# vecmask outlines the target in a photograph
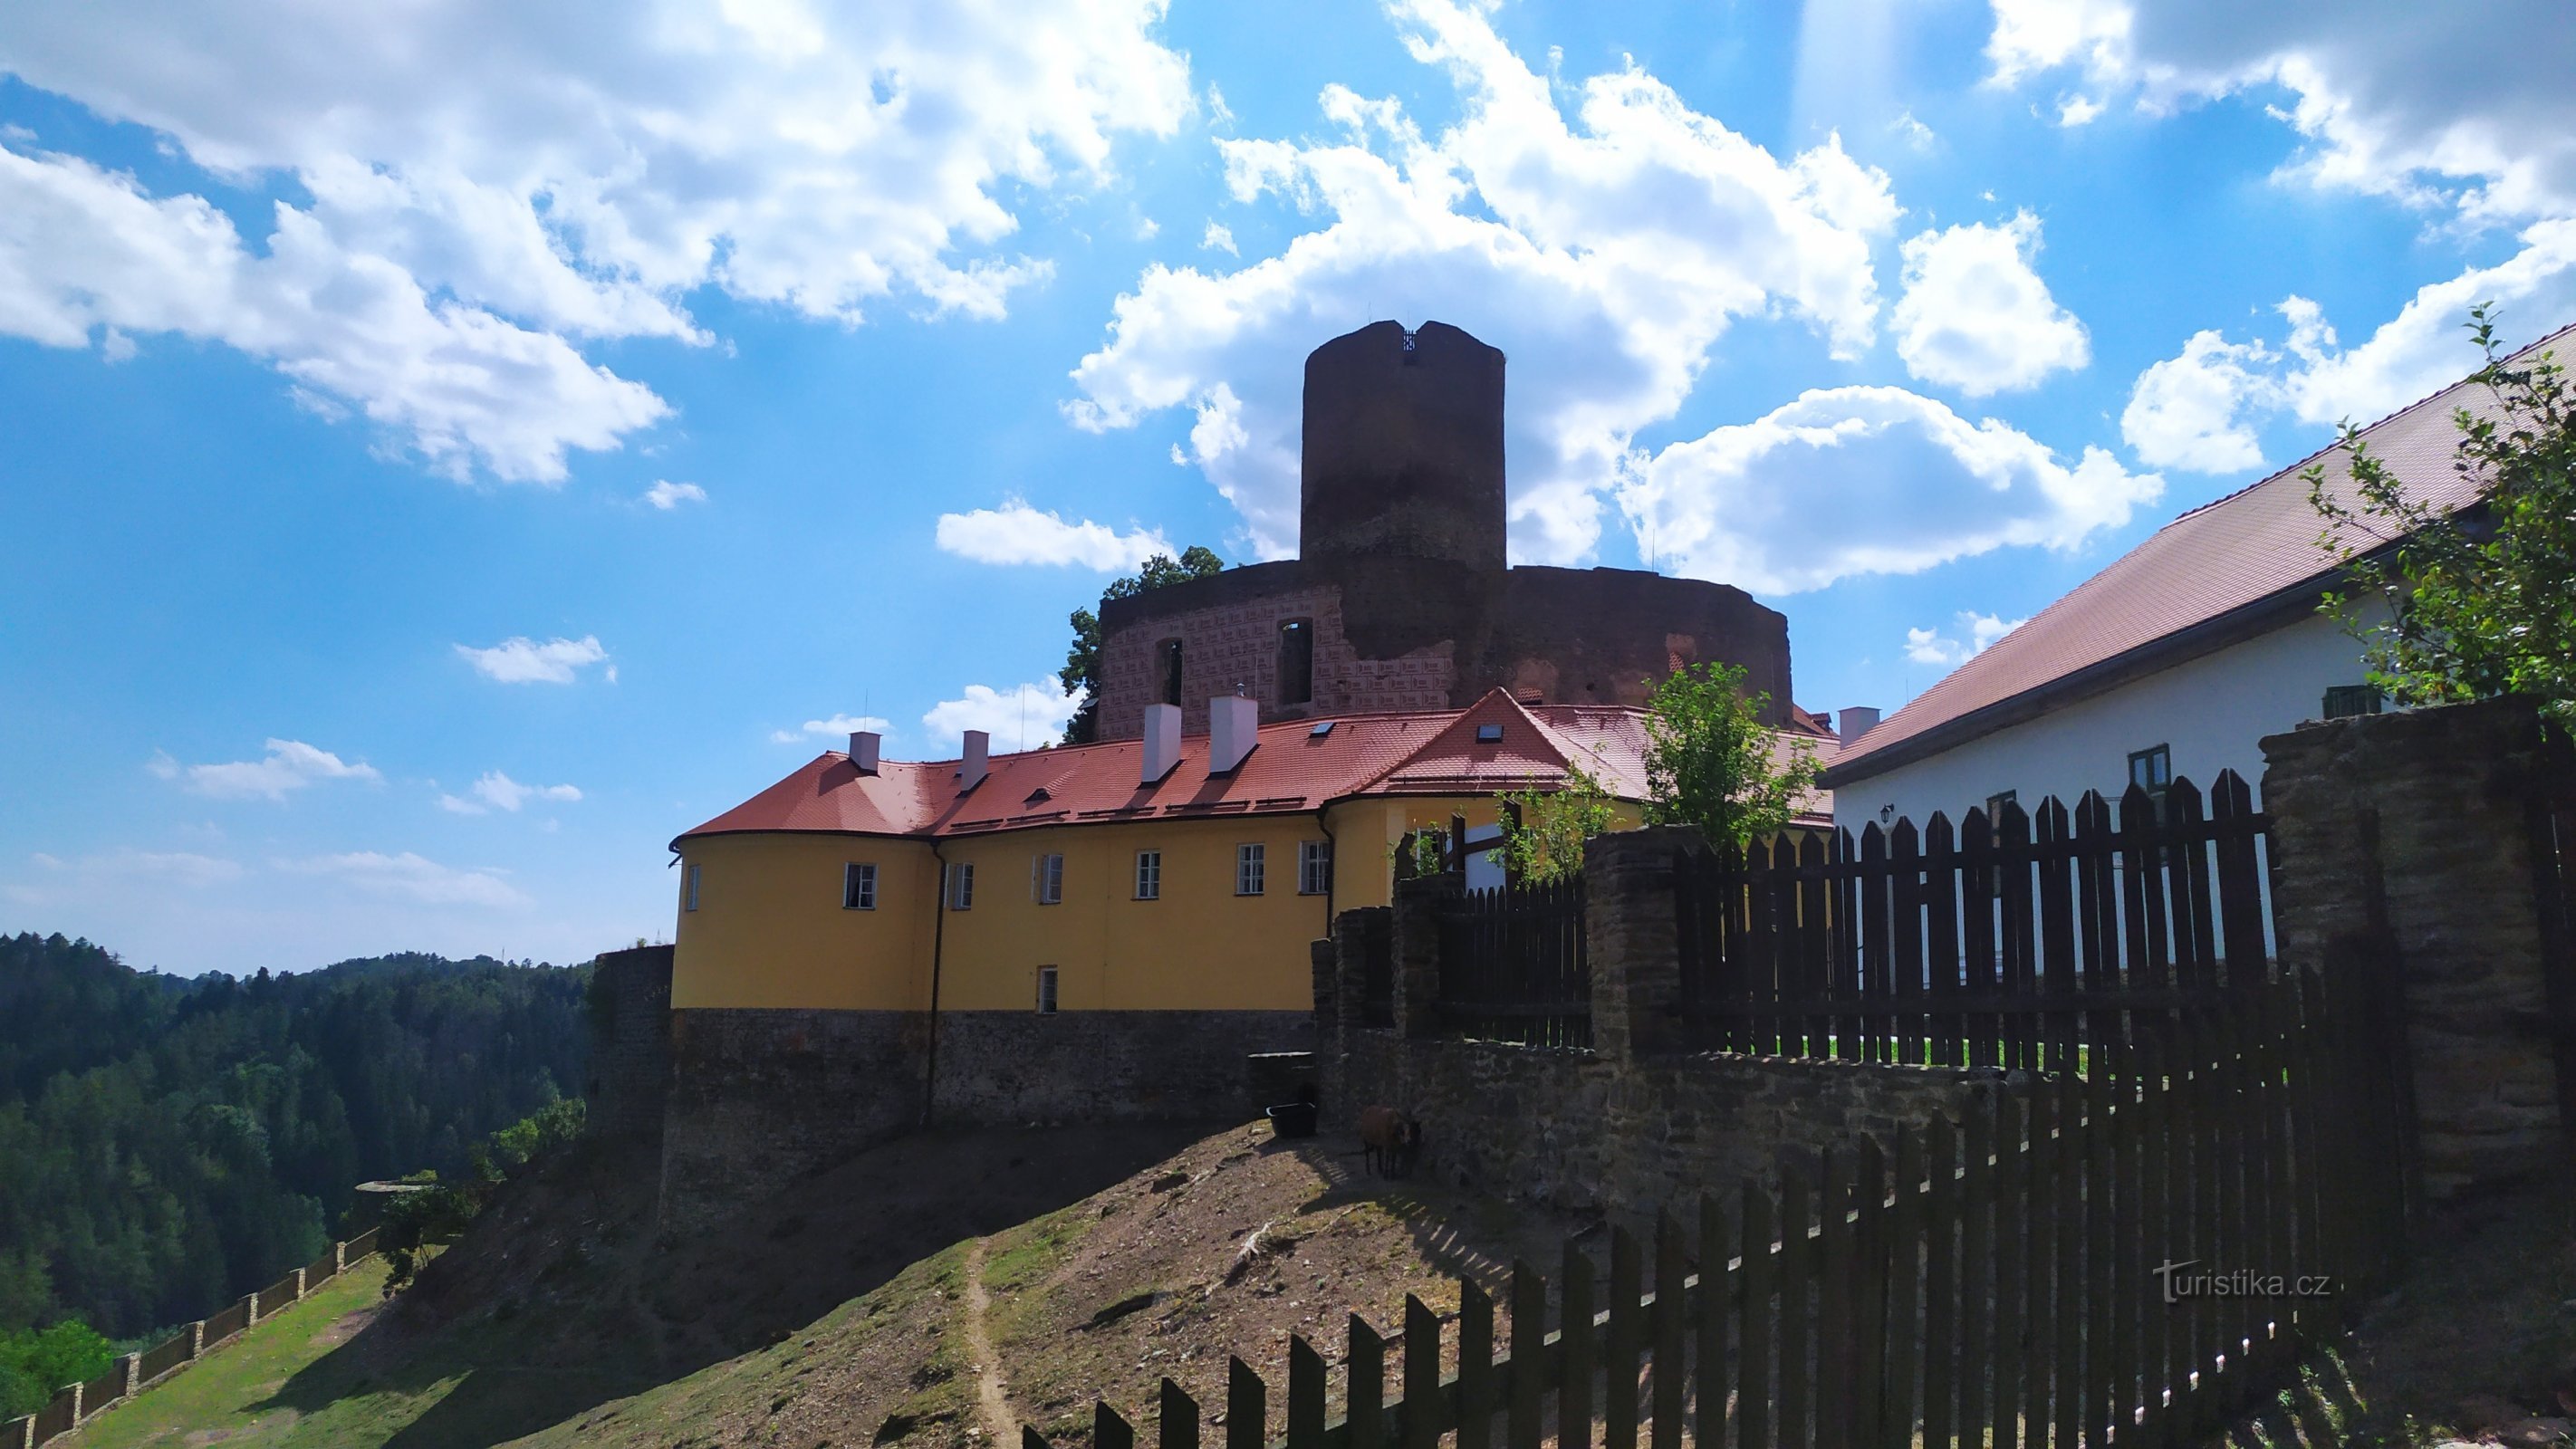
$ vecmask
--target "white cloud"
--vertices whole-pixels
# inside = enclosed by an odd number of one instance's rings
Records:
[[[855,732],[872,732],[883,734],[889,729],[888,721],[879,717],[836,714],[828,718],[806,720],[798,730],[775,730],[770,737],[774,743],[794,743],[810,737],[843,736]]]
[[[668,511],[675,509],[681,502],[704,502],[708,496],[702,486],[692,483],[661,480],[655,482],[641,498],[657,510]]]
[[[479,815],[496,808],[506,812],[517,812],[531,799],[568,803],[582,800],[582,792],[572,785],[536,786],[521,784],[498,770],[481,775],[471,788],[472,800],[442,793],[440,806],[454,813]]]
[[[2456,207],[2470,217],[2509,220],[2576,213],[2576,87],[2576,31],[2561,0],[2492,0],[2471,10],[2404,0],[2286,0],[2255,7],[2184,0],[1993,0],[1994,27],[1987,47],[1997,84],[2010,85],[2061,66],[2080,70],[2100,88],[2134,92],[2153,111],[2277,85],[2298,98],[2282,114],[2311,144],[2290,172],[2313,183]]]
[[[683,302],[698,287],[845,323],[888,301],[925,313],[994,317],[1050,264],[1010,249],[1019,198],[1067,179],[1103,179],[1120,136],[1171,134],[1192,106],[1186,60],[1156,39],[1165,0],[1053,0],[998,17],[982,6],[894,0],[855,12],[786,0],[721,6],[358,10],[311,0],[170,7],[131,1],[70,11],[0,9],[0,70],[114,120],[147,126],[220,185],[296,195],[251,242],[200,195],[156,195],[77,158],[36,153],[22,135],[0,150],[0,331],[76,347],[91,331],[170,332],[236,347],[281,369],[303,396],[361,411],[445,470],[541,481],[562,477],[566,448],[609,448],[668,411],[653,391],[586,363],[576,345],[619,336],[706,342]]]
[[[168,332],[220,342],[271,363],[327,414],[346,402],[400,439],[432,467],[459,477],[478,465],[500,480],[554,481],[564,476],[566,449],[605,449],[669,411],[650,390],[589,364],[563,337],[517,325],[486,309],[431,296],[411,274],[382,258],[349,251],[310,215],[281,203],[262,251],[246,248],[229,218],[197,196],[151,199],[130,178],[74,157],[0,151],[0,333],[75,348],[103,328],[110,355],[131,351],[128,334]]]
[[[922,723],[936,741],[958,742],[966,730],[988,731],[996,751],[1015,751],[1033,748],[1060,739],[1065,725],[1079,707],[1079,696],[1066,693],[1056,681],[1048,680],[1021,685],[1006,693],[978,683],[966,686],[962,698],[942,701],[923,715]]]
[[[162,779],[180,781],[189,792],[220,799],[265,798],[276,802],[321,780],[346,779],[380,783],[380,772],[363,762],[349,763],[334,754],[299,741],[272,738],[265,741],[266,754],[257,760],[182,766],[165,752],[156,752],[145,768]]]
[[[2058,110],[2058,125],[2067,128],[2080,127],[2099,117],[2105,109],[2099,102],[2079,94],[2061,98]]]
[[[1958,637],[1946,636],[1931,628],[1908,628],[1906,656],[1916,663],[1954,667],[2027,622],[2027,618],[2006,621],[1995,615],[1962,610],[1956,617]]]
[[[2522,249],[2504,262],[2425,286],[2366,340],[2345,349],[2315,301],[2293,295],[2278,306],[2287,332],[2277,347],[2258,338],[2232,344],[2216,331],[2194,333],[2178,356],[2153,364],[2140,375],[2122,419],[2123,434],[2145,463],[2218,472],[2254,467],[2263,460],[2253,428],[2268,417],[2285,414],[2314,427],[2371,422],[2451,385],[2477,369],[2483,361],[2464,326],[2470,307],[2484,301],[2498,304],[2500,342],[2516,348],[2576,319],[2576,219],[2538,222],[2521,233]]]
[[[531,899],[492,870],[448,867],[408,851],[395,855],[366,851],[277,860],[273,863],[280,871],[336,879],[367,895],[434,905],[465,905],[517,908],[532,905]]]
[[[1095,522],[1067,523],[1059,514],[1037,510],[1016,497],[996,509],[979,509],[960,514],[943,514],[936,523],[936,543],[942,550],[982,563],[1076,565],[1103,572],[1133,569],[1151,555],[1175,552],[1160,532],[1142,529],[1123,534]]]
[[[1889,129],[1905,140],[1909,147],[1919,153],[1929,153],[1938,146],[1938,135],[1910,111],[1906,109],[1891,123]]]
[[[1939,402],[1888,386],[1813,390],[1754,422],[1725,427],[1635,460],[1619,498],[1649,560],[1694,577],[1728,581],[1756,591],[1799,592],[1862,573],[1908,573],[2008,545],[2072,547],[2097,530],[2119,527],[2163,492],[2159,475],[2127,473],[2109,453],[2089,446],[2072,465],[2060,461],[2047,446],[1993,418],[1972,424]]]
[[[2033,387],[2054,371],[2082,369],[2089,361],[2089,343],[2083,324],[2054,301],[2032,264],[2040,243],[2040,221],[2025,209],[2004,225],[1969,224],[1920,233],[1903,244],[1905,292],[1893,311],[1897,350],[1912,376],[1975,396]]]
[[[566,684],[574,682],[580,669],[607,660],[608,655],[594,635],[575,640],[558,637],[541,644],[525,636],[516,636],[488,649],[455,644],[456,653],[468,660],[478,672],[500,683],[540,682]],[[612,684],[617,676],[612,664],[603,676]]]
[[[67,861],[40,852],[30,858],[48,871],[79,880],[124,879],[195,889],[236,881],[246,873],[240,862],[195,852],[173,851],[149,851],[128,847]]]
[[[1398,103],[1327,86],[1319,104],[1339,136],[1311,142],[1247,139],[1218,142],[1233,195],[1327,218],[1277,254],[1224,273],[1155,265],[1115,305],[1108,342],[1078,367],[1069,415],[1086,428],[1126,427],[1165,409],[1194,413],[1189,457],[1245,517],[1250,554],[1281,557],[1296,545],[1300,358],[1319,341],[1389,315],[1459,324],[1512,356],[1513,549],[1520,557],[1561,562],[1588,554],[1598,537],[1600,504],[1636,431],[1677,411],[1723,332],[1739,318],[1789,316],[1811,326],[1837,355],[1857,356],[1873,342],[1879,302],[1870,249],[1898,217],[1885,174],[1853,162],[1835,139],[1784,160],[1691,108],[1658,78],[1632,66],[1561,86],[1523,61],[1496,35],[1482,7],[1453,0],[1395,0],[1391,7],[1412,56],[1445,72],[1462,98],[1457,124],[1427,136]]]
[[[2257,342],[2230,345],[2217,331],[2203,330],[2190,338],[2179,356],[2155,363],[2139,374],[2121,418],[2122,436],[2146,464],[2214,474],[2257,467],[2263,460],[2260,445],[2249,420],[2274,398],[2278,386],[2264,367],[2279,358]]]
[[[1211,220],[1207,224],[1201,245],[1203,250],[1222,251],[1229,255],[1239,255],[1238,248],[1230,228]]]

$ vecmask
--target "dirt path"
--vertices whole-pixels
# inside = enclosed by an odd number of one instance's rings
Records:
[[[987,1240],[979,1237],[970,1244],[965,1262],[967,1345],[977,1374],[979,1412],[990,1444],[1006,1447],[1017,1443],[1017,1426],[1009,1404],[1001,1365],[988,1330],[989,1295],[983,1281]]]

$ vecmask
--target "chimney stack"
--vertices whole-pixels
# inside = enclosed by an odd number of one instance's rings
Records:
[[[968,730],[963,733],[964,753],[959,772],[959,787],[961,791],[970,790],[982,782],[989,772],[989,732],[980,730]]]
[[[1140,784],[1151,785],[1159,782],[1177,765],[1180,756],[1181,712],[1177,705],[1158,703],[1146,707],[1144,714]]]
[[[1210,700],[1210,756],[1208,769],[1211,776],[1235,769],[1258,743],[1258,706],[1255,700],[1239,696],[1220,696]]]
[[[1881,712],[1876,707],[1846,707],[1838,712],[1835,719],[1837,737],[1844,745],[1854,742],[1880,722]]]
[[[849,758],[860,774],[873,776],[879,773],[881,735],[874,731],[853,731],[849,737]]]

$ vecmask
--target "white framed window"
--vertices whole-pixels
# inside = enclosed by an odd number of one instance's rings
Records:
[[[683,910],[693,912],[699,909],[703,869],[701,864],[691,863],[684,868],[684,893]]]
[[[1162,863],[1160,850],[1141,850],[1136,853],[1134,898],[1141,901],[1159,900]]]
[[[1259,843],[1238,844],[1236,890],[1237,896],[1256,896],[1264,894],[1265,877],[1265,846]]]
[[[957,862],[947,865],[947,894],[949,909],[959,911],[971,909],[973,899],[974,867],[972,863]]]
[[[1058,967],[1044,966],[1037,969],[1035,1010],[1040,1014],[1055,1014],[1058,1010]]]
[[[1034,900],[1041,905],[1061,904],[1064,857],[1056,852],[1036,855],[1032,863],[1032,891]]]
[[[1302,841],[1299,847],[1299,893],[1306,895],[1319,895],[1329,893],[1331,886],[1331,846],[1329,841]]]
[[[843,909],[848,910],[872,910],[876,908],[877,868],[874,863],[850,862],[845,864],[843,888]]]

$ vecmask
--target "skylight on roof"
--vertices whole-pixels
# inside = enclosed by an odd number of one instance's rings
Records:
[[[1338,721],[1327,719],[1314,724],[1310,731],[1310,737],[1319,738],[1329,735]]]
[[[1479,743],[1499,743],[1503,737],[1503,726],[1499,723],[1478,724],[1476,738]]]

